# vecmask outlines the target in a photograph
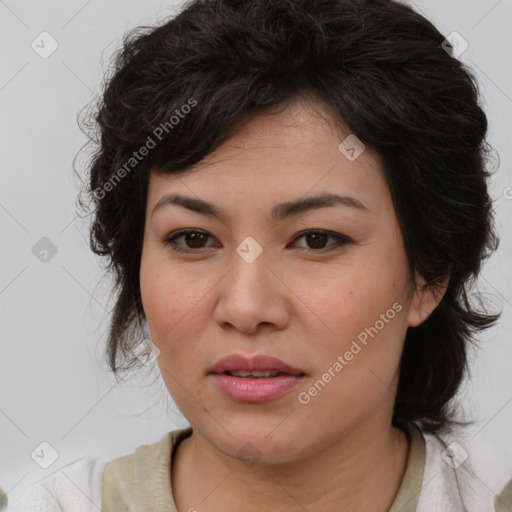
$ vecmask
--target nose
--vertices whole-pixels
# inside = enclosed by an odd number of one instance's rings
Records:
[[[221,328],[236,330],[248,334],[253,334],[263,330],[270,331],[284,329],[289,322],[291,308],[289,300],[292,294],[278,270],[278,264],[274,261],[270,261],[265,250],[253,260],[234,251],[230,258],[230,269],[216,288],[218,295],[213,317]]]

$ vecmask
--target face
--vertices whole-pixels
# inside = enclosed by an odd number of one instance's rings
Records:
[[[269,111],[251,120],[243,129],[193,169],[177,176],[153,172],[150,178],[140,276],[142,302],[153,342],[160,350],[159,367],[172,398],[199,436],[224,454],[239,458],[251,441],[261,461],[271,463],[292,461],[314,454],[355,433],[377,429],[389,429],[403,343],[408,326],[419,325],[433,308],[415,290],[408,270],[401,232],[378,155],[367,147],[363,152],[339,150],[340,144],[351,132],[336,126],[320,103],[296,103],[278,113]],[[295,370],[286,375],[264,378],[238,377],[211,373],[218,360],[235,353],[249,360],[258,355],[273,356]],[[346,198],[291,208],[280,206],[329,194]],[[171,195],[209,202],[216,214],[189,201],[178,204]]]

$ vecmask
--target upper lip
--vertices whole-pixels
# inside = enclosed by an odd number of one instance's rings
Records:
[[[272,371],[294,375],[304,375],[304,372],[285,363],[279,359],[268,355],[245,356],[241,354],[232,354],[219,359],[209,372],[218,374],[240,370],[241,371]]]

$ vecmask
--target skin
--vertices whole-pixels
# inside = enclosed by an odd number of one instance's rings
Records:
[[[351,132],[334,121],[324,104],[316,100],[292,102],[284,109],[268,111],[251,119],[228,141],[192,169],[178,175],[160,174],[156,168],[150,178],[140,277],[142,301],[153,342],[160,348],[159,367],[170,394],[195,431],[178,446],[172,466],[172,493],[179,511],[218,512],[237,508],[246,512],[305,510],[385,512],[389,509],[398,491],[406,468],[409,446],[404,433],[390,426],[399,373],[399,363],[406,331],[424,321],[442,298],[423,286],[423,281],[409,275],[401,231],[378,155],[369,147],[352,162],[337,147]],[[219,358],[234,353],[272,355],[307,373],[301,385],[281,397],[265,403],[241,404],[220,393],[208,373]],[[362,331],[374,324],[397,302],[402,308],[307,405],[299,402],[298,394],[308,390],[344,354]],[[312,210],[275,222],[269,216],[275,204],[328,192],[350,196],[362,202],[367,210],[338,205]],[[222,221],[172,204],[152,211],[163,195],[173,192],[204,199],[226,210],[228,216]],[[196,253],[175,253],[163,240],[185,227],[208,232],[199,243],[182,236],[175,244]],[[349,237],[353,242],[336,247],[336,239],[326,238],[318,243],[298,233],[312,229],[326,230]],[[235,251],[248,235],[254,238],[264,251],[250,264]],[[259,458],[252,466],[241,461],[237,452],[249,442],[255,445]]]

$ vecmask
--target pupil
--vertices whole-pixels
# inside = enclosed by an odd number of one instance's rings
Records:
[[[187,236],[187,244],[192,247],[195,248],[201,247],[200,238],[206,236],[202,233],[189,233]],[[192,244],[188,243],[192,238]],[[194,244],[198,244],[199,245],[194,245]]]
[[[306,237],[309,241],[313,236],[313,241],[312,248],[323,248],[325,244],[321,242],[323,241],[324,243],[327,236],[328,235],[321,233],[312,233],[306,235]],[[319,240],[320,241],[320,245],[318,245]],[[307,244],[310,245],[311,247],[311,244]]]

